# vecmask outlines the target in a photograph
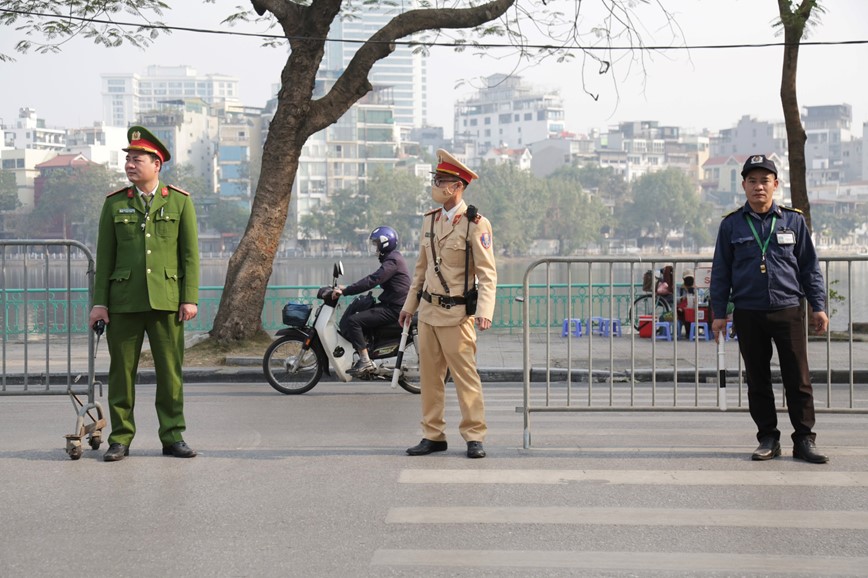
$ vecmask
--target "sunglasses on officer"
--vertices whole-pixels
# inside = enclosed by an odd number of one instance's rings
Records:
[[[432,177],[431,182],[432,185],[437,187],[448,186],[451,184],[461,182],[460,180],[453,178],[440,176],[438,175]]]

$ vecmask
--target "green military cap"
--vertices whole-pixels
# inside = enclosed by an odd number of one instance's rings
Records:
[[[121,149],[125,152],[134,151],[142,151],[155,154],[160,158],[163,163],[168,162],[171,158],[169,151],[158,138],[153,135],[150,131],[141,126],[133,126],[128,129],[127,136],[129,144],[128,148]]]

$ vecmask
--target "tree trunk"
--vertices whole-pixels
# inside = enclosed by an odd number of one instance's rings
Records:
[[[372,89],[367,77],[372,66],[394,50],[394,41],[422,30],[472,28],[499,18],[516,0],[497,0],[464,9],[418,9],[399,14],[375,34],[362,46],[328,93],[318,100],[312,99],[316,75],[324,53],[324,46],[331,24],[340,12],[342,0],[315,0],[308,5],[290,3],[283,0],[256,0],[257,12],[268,10],[276,17],[289,41],[291,51],[281,76],[282,85],[278,97],[278,107],[270,125],[263,151],[261,173],[246,231],[229,261],[221,302],[210,335],[220,343],[249,340],[262,330],[261,317],[268,282],[288,213],[291,193],[303,145],[310,136],[334,123],[354,104]]]
[[[803,211],[809,232],[811,227],[810,205],[807,192],[805,147],[806,135],[801,119],[797,95],[797,70],[800,42],[812,10],[816,4],[816,0],[803,0],[793,12],[790,0],[778,0],[779,11],[784,32],[785,43],[780,93],[787,135],[788,145],[790,192],[793,206]]]

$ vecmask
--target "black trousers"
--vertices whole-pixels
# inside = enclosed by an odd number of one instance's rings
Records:
[[[813,395],[807,358],[807,342],[805,332],[805,310],[802,306],[774,311],[735,310],[733,316],[740,352],[744,360],[747,379],[749,408],[752,417],[758,428],[757,440],[769,437],[780,439],[780,432],[777,426],[777,411],[771,377],[772,340],[777,348],[788,412],[794,431],[791,438],[795,441],[806,438],[814,440],[815,413]]]
[[[400,309],[393,309],[381,303],[377,303],[371,308],[342,318],[339,327],[341,332],[352,344],[356,351],[366,348],[367,344],[364,335],[365,331],[388,324],[392,324],[397,325]]]

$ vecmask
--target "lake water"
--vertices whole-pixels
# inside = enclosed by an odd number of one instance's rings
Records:
[[[839,261],[828,262],[828,275],[833,289],[842,299],[831,304],[837,310],[832,319],[833,330],[846,331],[849,321],[848,308],[852,304],[853,319],[858,322],[868,322],[868,299],[862,291],[868,284],[868,261],[863,255],[852,262],[852,287],[855,298],[849,304],[848,285],[848,263]],[[332,266],[339,258],[310,258],[281,259],[276,261],[269,286],[319,286],[331,283]],[[51,288],[67,287],[67,278],[71,278],[70,287],[86,287],[86,261],[74,259],[68,267],[65,259],[52,259],[47,262],[43,259],[34,258],[27,261],[28,283],[29,288],[46,287],[46,277]],[[535,258],[500,258],[498,262],[499,284],[522,284],[526,270]],[[617,263],[612,266],[613,283],[641,282],[642,271],[652,268],[658,269],[666,263],[662,255],[660,262],[652,263],[643,257],[643,262],[635,263],[632,270],[629,263]],[[372,272],[378,265],[376,257],[341,257],[346,272],[341,283],[348,284]],[[24,287],[24,262],[8,257],[1,262],[0,280],[6,288],[19,289]],[[201,267],[201,286],[219,286],[224,284],[227,259],[203,259]],[[586,284],[590,275],[586,264],[572,264],[569,275],[574,284]],[[593,283],[608,284],[608,264],[596,263],[589,272]],[[557,264],[550,268],[551,283],[566,283],[568,276],[567,265]],[[530,280],[532,284],[546,283],[545,266],[536,268]],[[408,258],[408,265],[412,271],[415,260],[414,256]],[[685,267],[694,268],[694,263],[680,265],[678,269]]]

